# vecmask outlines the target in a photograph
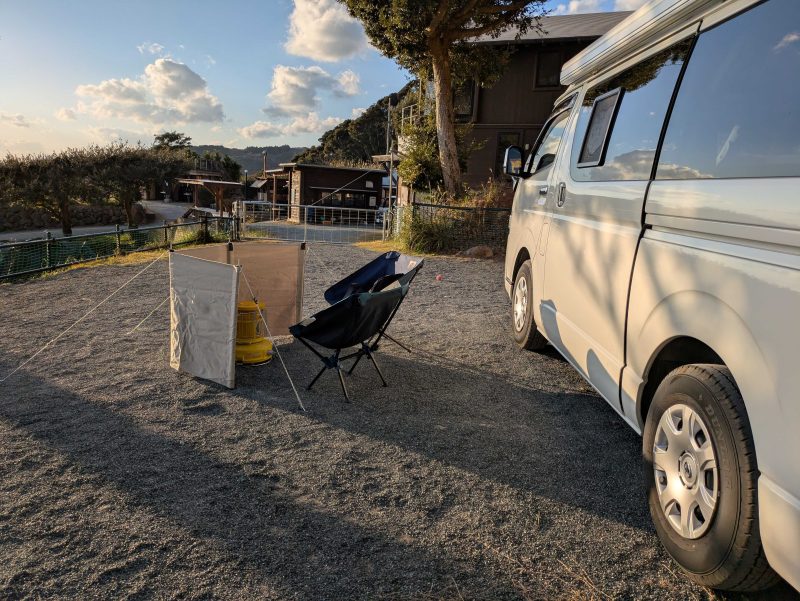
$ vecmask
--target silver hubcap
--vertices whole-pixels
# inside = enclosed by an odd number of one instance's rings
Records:
[[[719,485],[716,453],[707,427],[698,413],[685,404],[676,404],[668,409],[662,416],[657,427],[653,449],[655,484],[661,508],[672,527],[684,538],[696,539],[704,535],[711,523],[716,508],[719,492]]]
[[[519,277],[515,286],[513,304],[513,318],[516,331],[521,331],[525,326],[527,313],[528,297],[528,289],[526,277]]]

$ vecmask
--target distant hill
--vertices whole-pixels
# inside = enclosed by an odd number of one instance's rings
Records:
[[[207,151],[216,151],[228,155],[249,172],[253,173],[262,169],[262,152],[267,151],[268,168],[275,168],[280,163],[290,162],[298,154],[306,149],[302,147],[291,147],[287,145],[258,147],[251,146],[244,149],[230,148],[220,145],[194,145],[190,148],[201,156]]]

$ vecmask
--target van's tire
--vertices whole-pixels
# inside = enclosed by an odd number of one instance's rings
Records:
[[[755,591],[771,587],[779,581],[765,558],[759,532],[757,489],[758,470],[751,429],[742,397],[727,367],[723,365],[695,364],[680,367],[669,373],[659,386],[649,409],[643,435],[644,474],[647,487],[649,508],[658,534],[665,549],[693,581],[708,587],[732,591]]]
[[[539,332],[533,318],[533,285],[531,261],[527,259],[518,269],[512,289],[511,306],[512,330],[515,341],[521,348],[529,350],[540,350],[546,347],[548,343],[547,339]]]

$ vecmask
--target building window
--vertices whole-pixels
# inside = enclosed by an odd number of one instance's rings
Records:
[[[535,88],[551,88],[560,86],[560,72],[563,64],[562,53],[559,51],[542,51],[537,56],[537,61],[535,83]]]
[[[454,117],[457,122],[467,122],[472,119],[474,106],[475,92],[475,82],[472,80],[468,80],[458,85],[457,85],[454,91]]]
[[[366,180],[365,183],[365,187],[368,188],[373,188],[374,185],[372,181],[368,180]]]

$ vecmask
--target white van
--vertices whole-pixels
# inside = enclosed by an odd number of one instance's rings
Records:
[[[693,580],[706,586],[730,590],[758,590],[776,583],[778,574],[800,590],[800,0],[652,0],[563,66],[561,81],[568,86],[528,157],[516,146],[506,152],[506,172],[517,180],[505,265],[505,283],[512,302],[513,334],[520,347],[535,350],[551,343],[643,438],[644,471],[653,521],[665,548]]]

